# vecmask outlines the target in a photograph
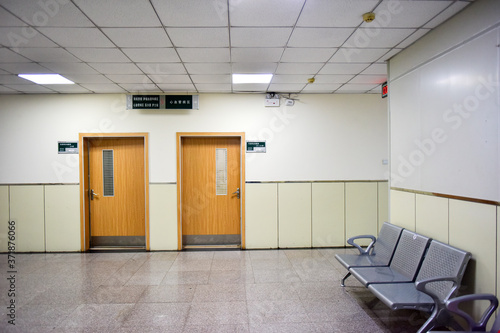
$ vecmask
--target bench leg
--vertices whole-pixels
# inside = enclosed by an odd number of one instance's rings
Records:
[[[428,319],[420,328],[417,333],[425,333],[434,328],[437,327],[443,326],[452,328],[456,331],[463,331],[463,328],[453,317],[446,309],[440,308],[442,309],[435,309],[431,315]]]
[[[341,282],[341,286],[344,287],[345,287],[345,280],[352,274],[349,272],[342,278]]]

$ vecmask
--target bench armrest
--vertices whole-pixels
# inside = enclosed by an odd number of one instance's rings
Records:
[[[347,243],[357,248],[362,255],[370,254],[376,241],[376,237],[371,235],[359,235],[349,238],[347,241]],[[358,239],[370,239],[372,240],[370,244],[364,249],[358,244],[354,243],[356,242],[354,241]]]
[[[421,280],[415,282],[416,289],[427,294],[432,297],[436,305],[437,306],[443,302],[438,298],[440,297],[427,288],[426,288],[429,283],[449,281],[454,283],[450,291],[446,296],[445,301],[454,294],[459,286],[459,282],[457,276],[450,276],[448,277],[438,277]]]
[[[488,322],[492,314],[494,313],[498,306],[498,299],[494,295],[490,294],[472,294],[470,295],[465,295],[450,299],[446,303],[446,308],[450,311],[455,313],[465,319],[471,331],[485,331]],[[483,313],[480,320],[477,322],[468,314],[462,310],[458,308],[459,304],[466,302],[475,301],[478,300],[486,300],[490,302],[489,306]]]

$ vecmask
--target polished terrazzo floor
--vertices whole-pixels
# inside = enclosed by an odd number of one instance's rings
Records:
[[[345,271],[334,258],[334,254],[354,251],[350,249],[290,249],[284,250],[161,252],[115,253],[87,253],[15,254],[15,297],[8,296],[11,286],[7,254],[0,255],[0,315],[0,332],[218,332],[284,332],[288,333],[323,332],[409,332],[416,332],[426,316],[414,311],[390,311],[353,278],[348,279],[346,288],[340,287],[339,282]],[[15,326],[8,323],[9,303],[13,298],[15,302]]]

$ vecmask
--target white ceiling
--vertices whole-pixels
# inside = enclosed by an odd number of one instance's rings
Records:
[[[0,94],[33,93],[158,93],[267,92],[294,93],[380,93],[380,84],[386,81],[386,61],[469,4],[468,0],[165,0],[0,0]],[[58,73],[75,82],[75,85],[37,85],[18,77],[19,73]],[[231,73],[271,73],[275,76],[270,84],[231,84]],[[377,17],[372,23],[363,23],[362,14],[373,11]],[[306,83],[311,76],[317,80],[312,84]]]

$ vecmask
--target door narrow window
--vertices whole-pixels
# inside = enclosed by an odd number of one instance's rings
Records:
[[[216,195],[227,195],[227,148],[216,148]]]
[[[113,150],[104,149],[102,152],[103,154],[103,196],[114,196],[114,157]]]

